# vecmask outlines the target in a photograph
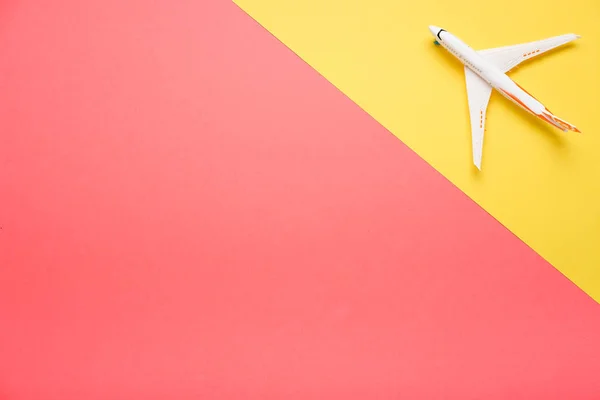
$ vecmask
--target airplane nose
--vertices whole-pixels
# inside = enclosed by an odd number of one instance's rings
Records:
[[[433,36],[436,36],[437,34],[441,29],[440,27],[432,25],[431,26],[430,24],[429,29]]]

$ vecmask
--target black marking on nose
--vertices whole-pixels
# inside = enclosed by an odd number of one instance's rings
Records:
[[[440,36],[441,32],[447,32],[443,29],[439,29],[441,30],[437,33],[437,37],[441,40],[442,40]]]

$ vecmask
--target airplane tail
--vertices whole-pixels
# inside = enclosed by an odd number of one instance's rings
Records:
[[[553,125],[566,132],[568,131],[572,131],[580,133],[582,132],[579,129],[573,125],[554,115],[547,109],[539,116],[548,122]]]

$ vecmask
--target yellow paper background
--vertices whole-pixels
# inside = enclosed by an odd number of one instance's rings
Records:
[[[596,300],[600,302],[600,0],[575,0],[550,3],[546,0],[521,1],[431,0],[425,2],[389,0],[235,0],[239,6],[509,229]],[[580,128],[583,134],[561,132],[523,111],[494,92],[489,105],[483,152],[482,172],[478,172],[472,163],[470,130],[464,72],[461,64],[440,47],[434,45],[427,25],[437,25],[455,34],[476,49],[516,44],[572,32],[583,36],[573,44],[538,57],[510,72],[510,76],[557,115]]]

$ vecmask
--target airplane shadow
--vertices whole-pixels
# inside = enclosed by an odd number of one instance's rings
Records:
[[[567,134],[569,132],[564,132],[552,126],[548,123],[522,109],[501,95],[494,96],[508,105],[509,112],[513,113],[513,115],[518,114],[525,125],[532,131],[536,130],[543,133],[543,136],[554,145],[560,148],[565,147],[566,143],[563,135]]]
[[[558,154],[565,154],[566,146],[566,141],[563,135],[570,134],[574,132],[563,132],[522,109],[501,95],[493,92],[490,102],[490,106],[496,102],[506,102],[507,106],[503,112],[508,112],[514,115],[519,115],[520,123],[523,128],[522,131],[523,134],[537,134],[541,133],[542,137],[551,142],[556,149]],[[487,121],[492,121],[490,126],[494,126],[494,119],[501,118],[501,114],[491,110],[487,116]],[[481,179],[482,171],[478,170],[471,162],[472,167],[471,174],[476,180]],[[495,134],[502,134],[498,129],[491,128],[489,132],[486,127],[485,132],[486,137],[490,131]],[[483,171],[485,168],[485,139],[484,141],[484,151],[482,166]],[[467,116],[468,114],[468,105],[467,107]],[[495,98],[498,100],[491,100]]]

